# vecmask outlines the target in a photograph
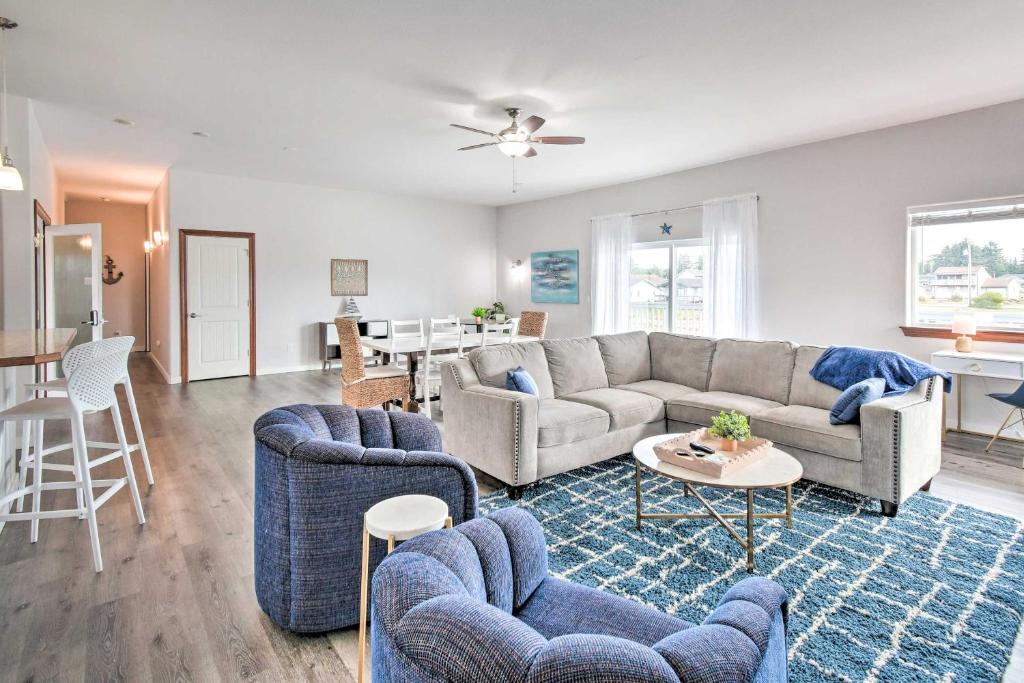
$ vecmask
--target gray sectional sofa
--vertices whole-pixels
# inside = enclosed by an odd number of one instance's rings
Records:
[[[707,424],[720,410],[735,410],[749,417],[753,434],[770,439],[802,463],[805,478],[881,500],[883,514],[895,516],[898,504],[926,485],[939,470],[941,454],[942,385],[939,377],[923,381],[906,395],[881,399],[861,407],[861,425],[830,425],[827,414],[839,391],[812,378],[809,372],[825,347],[795,345],[788,342],[705,338],[661,333],[632,333],[493,346],[475,350],[466,357],[444,365],[442,372],[445,450],[512,487],[509,493],[518,498],[522,487],[537,480],[630,452],[637,441],[653,434],[688,431]],[[538,383],[539,397],[504,389],[507,369],[523,366]]]

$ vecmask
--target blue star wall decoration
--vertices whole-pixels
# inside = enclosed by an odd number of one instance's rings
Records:
[[[671,235],[671,230],[673,226],[668,224],[666,222],[659,226],[661,230],[663,235]]]

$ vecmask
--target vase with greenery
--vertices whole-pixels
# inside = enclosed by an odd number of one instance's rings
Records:
[[[487,317],[496,321],[497,322],[504,322],[507,316],[506,315],[504,304],[499,301],[493,303],[491,308],[487,312]]]
[[[475,319],[476,323],[479,324],[483,322],[484,317],[486,317],[488,313],[487,309],[483,307],[477,307],[472,310],[472,314]]]
[[[713,418],[708,433],[721,440],[721,451],[736,451],[739,442],[751,438],[751,434],[748,421],[746,417],[733,410],[728,413],[722,411]]]

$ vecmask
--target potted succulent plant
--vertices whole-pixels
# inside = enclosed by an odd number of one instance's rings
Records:
[[[487,310],[483,307],[477,307],[472,310],[472,315],[474,316],[476,324],[482,324],[483,320],[487,315]]]
[[[493,303],[491,308],[487,313],[488,317],[492,319],[496,322],[503,322],[506,320],[507,316],[505,312],[505,308],[503,303],[499,301]]]
[[[728,413],[722,411],[713,418],[708,433],[721,440],[720,448],[724,451],[736,451],[739,442],[751,438],[751,434],[748,421],[746,417],[732,410]]]

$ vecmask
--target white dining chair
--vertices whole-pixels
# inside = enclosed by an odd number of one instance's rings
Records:
[[[148,484],[152,486],[155,482],[128,369],[128,358],[135,341],[133,336],[118,336],[81,344],[69,350],[61,362],[63,377],[44,382],[32,383],[25,386],[29,399],[41,393],[47,396],[66,396],[68,378],[81,363],[92,358],[110,353],[116,353],[123,359],[122,374],[115,384],[124,386],[130,413],[138,442],[129,445],[129,453],[140,452]],[[87,442],[88,447],[108,451],[105,455],[93,461],[93,467],[119,457],[119,444],[107,442]],[[21,456],[20,485],[25,485],[28,466],[32,466],[29,435],[23,431]],[[42,457],[73,448],[70,442],[40,450]],[[66,470],[69,466],[42,462],[41,469]],[[24,502],[19,500],[19,507]]]
[[[401,338],[424,337],[424,329],[422,319],[413,319],[409,320],[390,320],[391,337],[396,339]]]
[[[460,323],[458,319],[454,314],[451,314],[444,318],[430,318],[429,329],[437,333],[444,334],[457,334]]]
[[[66,396],[33,398],[0,412],[0,421],[20,421],[24,429],[31,429],[34,438],[33,479],[31,486],[21,485],[14,491],[0,498],[0,510],[6,510],[11,502],[32,496],[32,511],[0,514],[0,521],[31,521],[30,542],[38,542],[39,520],[64,517],[85,517],[88,522],[95,572],[103,570],[96,511],[127,483],[130,491],[139,525],[146,522],[129,451],[115,389],[116,384],[121,377],[126,360],[121,352],[112,352],[86,359],[78,364],[67,380]],[[85,429],[84,415],[110,411],[119,447],[118,455],[124,466],[125,476],[117,479],[92,480]],[[74,474],[74,481],[43,482],[42,423],[48,420],[66,420],[70,422],[74,465],[69,468]],[[41,493],[45,491],[74,489],[81,493],[76,508],[41,511]],[[0,453],[4,451],[6,428],[0,434]],[[106,487],[105,491],[97,498],[94,494],[94,487]]]
[[[514,336],[519,334],[519,327],[521,318],[519,317],[509,318],[508,322],[512,322],[512,330],[511,334]]]
[[[463,357],[464,331],[463,325],[457,325],[454,332],[435,332],[432,326],[428,331],[428,335],[423,362],[417,373],[416,382],[418,398],[422,397],[421,410],[427,417],[431,417],[432,389],[436,386],[438,399],[441,400],[441,363]],[[455,354],[447,351],[454,348]],[[436,353],[440,349],[446,353]]]
[[[482,333],[481,346],[486,346],[490,344],[505,343],[511,343],[513,336],[513,322],[509,320],[501,323],[491,322],[484,323]],[[501,335],[501,338],[495,338],[494,335]]]

